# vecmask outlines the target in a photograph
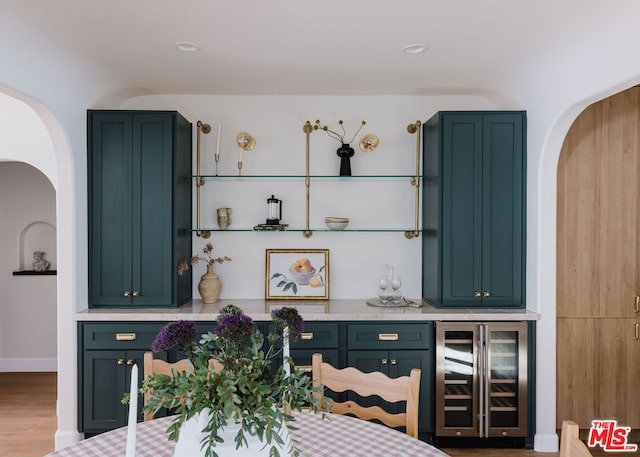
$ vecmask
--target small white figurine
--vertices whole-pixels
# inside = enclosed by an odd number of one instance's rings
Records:
[[[33,255],[35,260],[32,264],[35,272],[41,272],[48,271],[50,267],[50,262],[44,259],[45,253],[44,251],[34,251]]]

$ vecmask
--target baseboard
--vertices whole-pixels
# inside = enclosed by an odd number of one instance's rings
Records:
[[[55,436],[55,449],[59,450],[65,447],[75,444],[83,439],[83,434],[76,431],[63,431],[57,430]]]
[[[0,372],[53,372],[57,371],[57,358],[6,358],[4,359],[0,358]]]
[[[559,448],[559,439],[557,434],[545,435],[535,434],[534,441],[534,450],[538,452],[558,452]]]

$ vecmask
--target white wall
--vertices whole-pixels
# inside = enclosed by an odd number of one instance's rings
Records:
[[[212,133],[202,136],[202,174],[215,174],[214,150],[216,146],[218,122],[222,125],[220,161],[220,173],[236,175],[240,149],[234,144],[237,133],[247,131],[256,138],[256,148],[243,154],[243,175],[305,174],[305,136],[302,125],[317,118],[337,130],[339,119],[343,119],[350,140],[363,119],[367,123],[352,145],[357,151],[351,162],[352,174],[415,174],[416,136],[407,133],[407,125],[418,120],[425,120],[440,109],[496,109],[486,100],[472,96],[446,97],[349,96],[333,97],[293,96],[148,96],[129,100],[123,107],[135,109],[177,109],[194,124],[199,120],[212,125]],[[223,284],[221,298],[264,298],[265,248],[322,248],[330,250],[330,296],[335,299],[373,297],[377,294],[378,277],[385,272],[385,264],[393,265],[402,278],[404,295],[413,298],[421,297],[421,238],[407,240],[402,233],[316,233],[310,238],[304,238],[300,232],[278,233],[249,233],[215,232],[208,241],[194,236],[194,253],[199,253],[206,242],[214,243],[214,254],[230,256],[234,261],[214,267]],[[407,181],[312,181],[310,227],[325,228],[324,216],[348,216],[352,228],[390,227],[411,229],[415,223],[415,188]],[[283,221],[295,229],[305,227],[305,188],[303,180],[263,180],[256,182],[226,180],[222,182],[208,182],[201,189],[201,227],[217,227],[215,209],[221,207],[233,208],[232,226],[247,228],[266,221],[266,199],[272,194],[283,200]],[[340,143],[319,130],[310,135],[311,174],[338,176],[339,160],[335,152]],[[375,133],[380,139],[380,146],[371,153],[362,153],[356,145],[364,132]],[[206,267],[199,263],[194,270],[194,296],[198,297],[197,284]]]
[[[46,252],[45,259],[50,261],[52,271],[57,268],[55,225],[55,192],[49,180],[40,172],[28,164],[15,162],[0,162],[0,269],[0,288],[3,292],[0,296],[0,371],[55,371],[57,351],[56,336],[56,276],[14,276],[12,272],[32,269],[33,250],[42,250]]]

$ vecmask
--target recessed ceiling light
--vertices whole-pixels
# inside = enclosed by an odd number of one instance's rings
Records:
[[[411,45],[404,46],[403,51],[408,54],[417,54],[425,52],[428,48],[426,45],[422,44],[411,44]]]
[[[179,51],[186,52],[194,52],[200,50],[199,46],[195,43],[191,42],[177,42],[176,44],[175,42],[175,46]]]

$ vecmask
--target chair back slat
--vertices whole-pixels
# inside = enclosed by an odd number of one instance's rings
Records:
[[[410,375],[396,378],[391,378],[381,372],[365,373],[353,367],[338,369],[322,360],[322,354],[313,354],[312,361],[313,383],[315,387],[322,386],[335,392],[352,391],[361,396],[368,396],[375,395],[390,403],[394,403],[402,401],[406,402],[405,413],[391,413],[378,406],[370,407],[364,407],[353,401],[341,402],[331,401],[332,413],[343,414],[352,414],[364,420],[376,419],[388,426],[393,427],[405,426],[408,435],[418,438],[418,417],[419,389],[421,370],[416,368],[412,369]],[[324,402],[324,391],[313,393],[320,402]]]
[[[592,455],[588,448],[579,438],[579,427],[577,423],[569,420],[562,421],[560,452],[560,457],[592,457]]]

